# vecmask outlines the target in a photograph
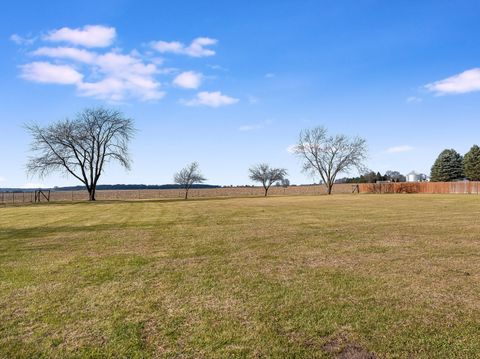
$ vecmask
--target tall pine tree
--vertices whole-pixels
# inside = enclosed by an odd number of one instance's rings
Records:
[[[480,147],[474,144],[469,151],[465,154],[464,159],[464,169],[465,175],[469,180],[476,181],[480,181]]]
[[[430,180],[433,182],[446,182],[458,180],[464,178],[463,167],[463,159],[461,155],[453,149],[446,149],[441,152],[431,169],[431,176]]]

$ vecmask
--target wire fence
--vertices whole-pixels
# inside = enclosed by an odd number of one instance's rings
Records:
[[[480,194],[480,182],[464,182],[431,182],[397,183],[353,184],[336,184],[333,188],[333,194],[370,193],[386,194],[391,193],[417,193],[440,194]],[[96,192],[96,200],[142,200],[184,198],[184,189],[161,189],[159,190],[100,190]],[[263,187],[230,187],[199,189],[190,189],[189,198],[226,197],[246,197],[261,196],[265,193]],[[308,186],[293,186],[285,187],[271,186],[268,195],[284,195],[288,196],[301,195],[315,195],[326,194],[326,188],[322,185],[312,185]],[[17,191],[13,192],[0,192],[0,205],[18,205],[39,202],[47,202],[48,200],[42,196],[38,196],[37,201],[34,191],[26,192]],[[49,202],[67,202],[88,201],[88,191],[50,191]]]
[[[166,199],[183,198],[185,193],[183,189],[160,189],[158,190],[98,190],[96,193],[96,200],[135,200]],[[215,188],[189,189],[189,198],[228,197],[235,197],[264,196],[264,191],[263,187],[229,187]],[[327,193],[324,185],[312,185],[310,186],[292,186],[286,187],[272,186],[269,190],[268,195],[317,195]],[[80,191],[50,191],[50,202],[67,202],[88,201],[88,194],[86,190]],[[35,202],[35,196],[34,192],[5,192],[0,194],[0,204],[26,204]],[[334,186],[333,193],[352,193],[352,184],[339,184]],[[43,196],[41,202],[46,202]]]
[[[0,204],[13,204],[11,205],[19,204],[34,203],[35,199],[35,193],[30,191],[30,192],[15,191],[13,192],[0,192]]]

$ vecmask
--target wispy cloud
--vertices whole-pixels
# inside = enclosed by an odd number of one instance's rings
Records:
[[[273,73],[267,73],[263,76],[266,78],[274,78],[276,75]]]
[[[406,102],[410,104],[420,103],[424,100],[422,98],[415,96],[411,96],[406,99]]]
[[[181,42],[175,41],[170,42],[162,41],[155,41],[151,43],[152,48],[161,53],[166,53],[181,54],[193,57],[204,57],[211,56],[215,55],[215,51],[211,49],[205,47],[215,45],[218,41],[214,39],[206,37],[200,37],[195,39],[187,46]]]
[[[271,125],[273,122],[272,120],[266,120],[255,124],[251,124],[243,125],[239,127],[239,131],[245,132],[250,131],[258,130],[266,127],[267,126]]]
[[[194,99],[188,100],[184,100],[180,102],[188,106],[207,106],[216,108],[223,106],[232,105],[238,102],[240,100],[223,94],[219,91],[211,92],[204,91],[197,93]]]
[[[294,144],[290,145],[286,148],[286,151],[292,154],[293,154],[297,153],[298,145]]]
[[[98,25],[87,25],[81,28],[73,28],[64,27],[60,29],[50,31],[48,34],[43,37],[44,40],[54,42],[66,42],[71,44],[89,47],[107,47],[111,45],[115,39],[116,35],[116,28]]]
[[[399,145],[401,146],[396,146],[388,148],[384,151],[387,153],[399,153],[412,151],[415,148],[409,145]]]
[[[186,71],[188,72],[183,72],[176,76],[173,82],[174,85],[180,87],[187,89],[196,89],[200,86],[202,79],[202,74],[196,72],[190,71]]]
[[[228,69],[222,66],[215,64],[209,64],[211,65],[207,65],[210,69],[215,70],[224,71],[228,71]]]
[[[426,89],[438,95],[457,94],[462,94],[476,91],[480,91],[480,68],[474,68],[456,75],[425,85]]]
[[[24,37],[17,34],[12,34],[9,39],[18,45],[30,45],[34,43],[36,39],[37,38],[28,37]]]

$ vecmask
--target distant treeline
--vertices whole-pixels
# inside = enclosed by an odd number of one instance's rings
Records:
[[[406,177],[402,174],[397,171],[388,171],[383,175],[379,172],[370,171],[357,177],[347,177],[339,179],[334,182],[339,183],[374,183],[383,181],[396,182],[406,182]]]

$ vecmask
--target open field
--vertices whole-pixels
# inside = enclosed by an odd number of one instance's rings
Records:
[[[0,208],[0,357],[134,357],[324,357],[363,358],[369,353],[388,358],[474,358],[480,352],[480,202],[477,196],[447,195],[352,195],[255,198],[176,200],[52,204]]]
[[[164,199],[183,199],[185,194],[185,189],[164,189],[154,190],[148,189],[146,190],[98,190],[96,193],[97,200],[141,200]],[[200,189],[192,188],[189,192],[189,198],[237,197],[264,196],[264,187],[252,186],[250,187],[229,187]],[[276,186],[272,186],[269,191],[269,195],[286,195],[290,196],[297,195],[313,195],[326,194],[326,187],[323,185],[312,185],[308,186],[290,186],[286,188]],[[88,193],[85,189],[75,191],[52,191],[50,195],[51,201],[59,202],[68,201],[88,201]],[[0,193],[0,202],[7,205],[33,202],[33,193],[7,193]],[[333,193],[340,194],[351,194],[353,189],[354,185],[350,184],[336,184],[333,189]],[[46,201],[42,196],[41,200]]]
[[[333,188],[333,194],[350,194],[357,191],[363,194],[402,193],[456,194],[471,194],[478,195],[480,191],[480,181],[460,181],[458,182],[409,182],[387,183],[335,184]],[[96,194],[97,200],[142,200],[183,198],[185,193],[183,189],[149,189],[145,190],[98,190]],[[263,187],[255,186],[248,187],[232,187],[193,189],[189,190],[189,198],[237,197],[263,196],[264,192]],[[326,187],[322,185],[303,185],[283,187],[272,186],[269,191],[269,195],[300,196],[326,194]],[[34,192],[2,192],[0,196],[0,205],[9,205],[34,203]],[[88,192],[84,189],[74,191],[51,191],[50,196],[51,201],[58,202],[68,201],[73,202],[88,200]],[[39,196],[42,202],[46,200],[43,196]]]

